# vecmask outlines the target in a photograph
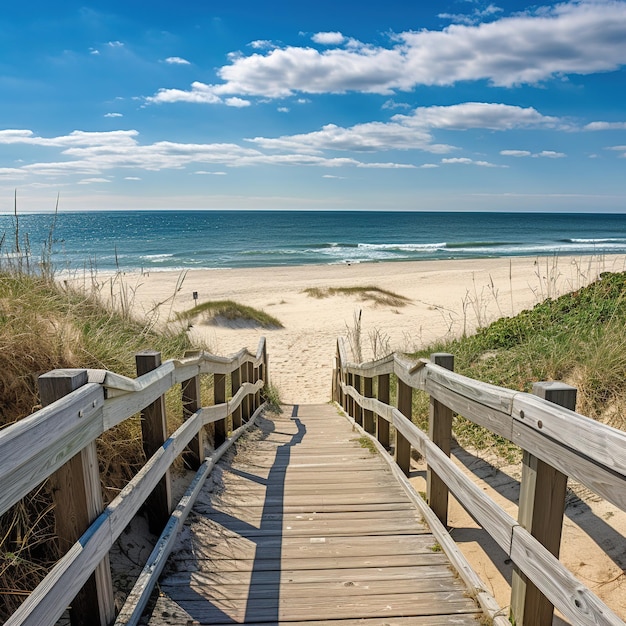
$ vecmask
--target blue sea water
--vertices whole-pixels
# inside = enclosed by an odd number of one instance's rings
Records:
[[[26,235],[33,255],[37,258],[52,231],[54,264],[59,271],[94,267],[100,270],[147,271],[349,263],[490,257],[605,254],[626,253],[626,214],[456,213],[412,212],[338,212],[232,211],[172,211],[153,211],[70,212],[57,214],[26,214],[18,216],[20,245],[23,249]],[[2,253],[7,252],[15,241],[15,216],[0,214],[0,237],[5,234]]]

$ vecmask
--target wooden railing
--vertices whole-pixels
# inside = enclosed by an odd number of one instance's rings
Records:
[[[146,503],[151,527],[157,534],[165,530],[131,596],[133,606],[121,610],[123,615],[136,614],[149,595],[150,585],[164,566],[174,528],[181,525],[202,483],[216,460],[253,420],[261,408],[261,392],[268,379],[265,339],[261,339],[256,356],[245,350],[226,358],[199,352],[187,353],[184,358],[160,363],[160,353],[146,352],[136,355],[138,378],[132,379],[103,370],[55,370],[39,378],[41,398],[44,408],[0,432],[0,515],[48,478],[52,479],[57,531],[60,543],[68,549],[45,578],[6,622],[7,626],[26,625],[50,626],[56,622],[71,603],[71,625],[109,625],[116,619],[108,554],[112,546],[140,508]],[[112,502],[104,509],[95,446],[95,438],[139,412],[142,412],[142,433],[147,462]],[[198,472],[182,502],[172,511],[168,469],[181,453]],[[184,423],[170,436],[166,434],[164,395],[175,384],[181,384]],[[200,400],[200,379],[202,375],[213,375],[214,405],[202,408]],[[204,427],[214,423],[215,452],[205,459],[203,437]],[[231,378],[231,399],[226,398],[226,376]],[[232,434],[227,438],[227,418],[232,418]]]
[[[597,422],[575,412],[575,389],[560,383],[537,383],[530,394],[517,392],[467,378],[453,372],[453,355],[437,354],[414,363],[396,354],[373,362],[359,364],[348,362],[344,339],[339,338],[332,396],[355,421],[388,449],[391,425],[395,430],[395,460],[403,472],[408,476],[412,446],[424,457],[427,465],[427,520],[446,534],[448,491],[491,536],[514,563],[511,604],[511,617],[516,626],[541,626],[551,624],[554,606],[575,626],[605,624],[625,625],[623,621],[595,595],[572,575],[558,559],[565,501],[567,477],[571,477],[622,510],[626,510],[626,433]],[[450,460],[453,412],[511,441],[524,451],[518,518],[514,519],[491,499]],[[429,434],[424,433],[411,421],[413,388],[430,394]],[[397,407],[390,406],[390,374],[397,376]],[[480,583],[469,574],[464,582],[474,585],[480,597]]]

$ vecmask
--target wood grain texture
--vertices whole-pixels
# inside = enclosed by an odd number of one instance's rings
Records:
[[[324,620],[342,621],[373,620],[377,623],[450,624],[458,617],[461,625],[481,614],[464,585],[449,568],[448,558],[434,547],[436,540],[423,524],[420,513],[397,482],[384,460],[361,446],[358,434],[330,405],[291,407],[290,414],[260,420],[261,430],[242,441],[230,466],[217,465],[211,490],[202,490],[159,583],[160,596],[152,612],[141,622],[156,625],[194,621],[201,624],[279,622],[319,623]]]

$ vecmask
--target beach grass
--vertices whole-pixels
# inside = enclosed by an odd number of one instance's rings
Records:
[[[337,295],[356,296],[363,301],[370,301],[377,305],[394,307],[394,308],[406,306],[410,301],[408,298],[388,290],[383,289],[376,286],[347,286],[343,287],[328,287],[324,288],[316,287],[308,288],[304,290],[307,295],[314,298],[321,299]]]
[[[587,286],[556,298],[548,298],[515,316],[501,318],[470,336],[441,341],[410,355],[414,358],[426,357],[435,352],[447,352],[455,355],[455,371],[469,377],[510,389],[531,392],[532,382],[555,380],[564,382],[578,388],[576,411],[617,428],[626,429],[626,310],[626,272],[607,273]],[[513,445],[457,415],[455,419],[455,435],[462,445],[471,445],[478,449],[494,447],[502,457],[518,454]],[[413,411],[414,419],[423,429],[428,427],[428,398],[425,393],[415,392]]]
[[[269,329],[283,328],[283,324],[275,317],[261,310],[229,300],[220,300],[218,301],[208,301],[195,306],[188,310],[177,314],[177,319],[188,323],[192,323],[202,317],[206,322],[220,325],[247,326]]]
[[[30,414],[39,407],[37,380],[39,375],[57,368],[107,369],[131,377],[135,376],[135,354],[146,349],[159,350],[164,359],[181,356],[191,345],[187,334],[179,323],[157,331],[143,323],[104,306],[98,297],[68,288],[53,280],[51,275],[24,271],[13,266],[0,269],[0,427],[6,426]],[[0,589],[4,590],[0,618],[1,622],[17,609],[21,601],[45,575],[57,558],[51,494],[45,482],[0,517]],[[141,441],[140,418],[135,415],[96,440],[105,499],[111,500],[145,462]],[[180,392],[167,394],[168,427],[171,433],[182,421]]]

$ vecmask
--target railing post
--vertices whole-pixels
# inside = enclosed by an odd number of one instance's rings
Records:
[[[258,406],[256,400],[257,394],[255,393],[248,396],[248,421],[251,417]],[[254,373],[255,370],[254,365],[251,361],[247,363],[247,382],[253,383],[256,381]]]
[[[202,405],[201,400],[200,375],[199,374],[182,383],[181,387],[182,393],[183,419],[187,421],[194,413],[200,409]],[[190,442],[184,456],[188,466],[194,471],[198,469],[204,460],[204,427],[201,427],[196,435]]]
[[[409,477],[410,471],[410,467],[411,447],[409,442],[396,428],[395,458],[396,462],[405,475]],[[412,418],[412,388],[408,385],[398,378],[398,389],[397,408],[410,422]]]
[[[167,439],[167,427],[164,395],[142,410],[141,417],[142,444],[146,459],[150,459]],[[154,535],[159,535],[165,526],[172,510],[171,493],[171,480],[169,469],[146,500],[146,506],[150,530]],[[141,376],[161,366],[161,353],[157,351],[147,350],[135,354],[137,376]]]
[[[242,409],[241,414],[242,423],[248,422],[250,415],[250,396],[247,395],[243,400],[241,405]],[[249,382],[249,370],[247,362],[242,365],[240,369],[241,375],[241,383]]]
[[[234,397],[241,386],[241,366],[232,371],[231,376],[231,383],[232,397]],[[240,427],[242,424],[242,406],[241,403],[238,407],[233,410],[232,419],[232,427],[233,431]]]
[[[214,404],[216,405],[221,404],[226,402],[226,374],[214,374]],[[227,418],[214,422],[214,447],[217,449],[226,439],[226,424]]]
[[[354,401],[353,397],[348,395],[347,398],[347,413],[350,417],[354,418]],[[348,371],[347,376],[347,385],[354,387],[354,375]]]
[[[389,404],[390,400],[390,374],[382,374],[377,377],[377,398],[381,403]],[[378,441],[386,448],[389,448],[390,442],[390,428],[389,422],[380,416],[377,416],[376,424],[377,436]]]
[[[450,457],[453,410],[431,397],[429,411],[429,437],[446,455]],[[448,487],[431,468],[427,466],[427,501],[430,507],[444,526],[447,526],[448,506]],[[432,353],[430,362],[449,370],[454,371],[454,355],[446,353]]]
[[[103,502],[95,440],[88,445],[60,468],[50,477],[50,481],[55,508],[55,526],[60,545],[64,552],[76,542],[103,510]],[[103,559],[85,585],[74,598],[70,612],[70,621],[73,626],[108,625],[115,617],[115,609],[109,558],[107,554]],[[43,406],[49,405],[87,383],[88,377],[86,370],[68,369],[57,369],[42,375],[38,380],[40,399]]]
[[[363,411],[363,426],[366,431],[371,434],[375,433],[376,431],[374,422],[373,411],[367,409]],[[363,383],[364,387],[363,392],[364,397],[372,398],[374,397],[373,390],[373,381],[372,377],[365,377]]]
[[[363,425],[362,408],[359,403],[355,399],[354,404],[354,419],[357,424],[361,426]],[[361,375],[354,375],[354,387],[359,394],[361,394]]]
[[[524,450],[518,514],[518,522],[558,559],[559,554],[565,504],[567,476]],[[548,626],[552,624],[554,607],[525,576],[521,571],[515,568],[513,572],[512,581],[511,614],[515,621],[516,626]],[[540,382],[533,385],[533,394],[571,410],[575,410],[577,389],[561,382]]]

